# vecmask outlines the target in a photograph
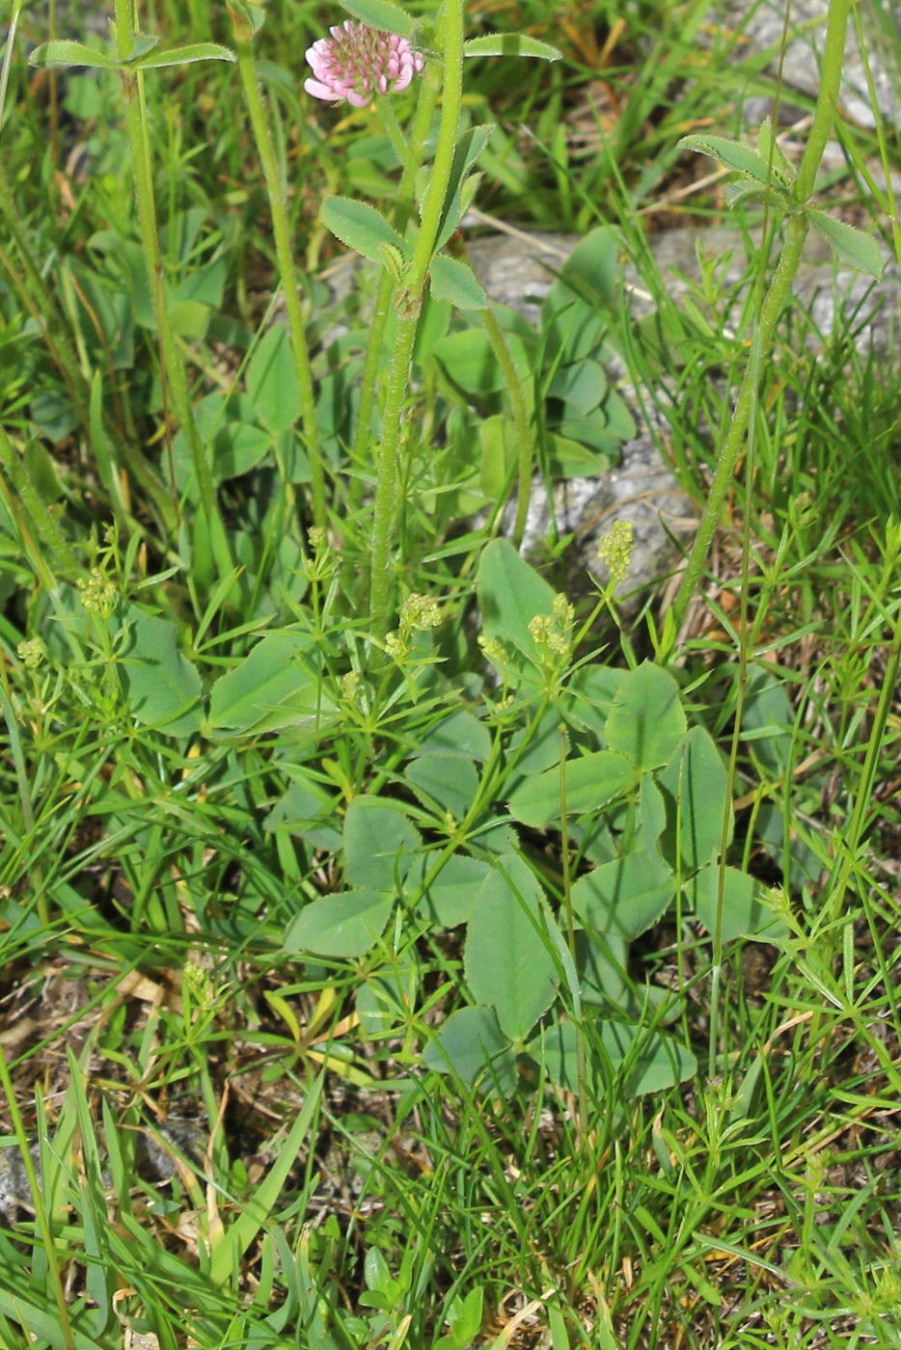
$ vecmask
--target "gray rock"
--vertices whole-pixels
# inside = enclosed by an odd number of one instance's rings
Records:
[[[628,371],[619,360],[610,371],[640,426],[639,435],[623,446],[620,465],[600,477],[569,479],[556,484],[549,500],[542,478],[534,480],[523,550],[534,557],[552,530],[575,536],[569,572],[586,570],[605,580],[596,545],[618,519],[631,520],[636,534],[631,574],[617,590],[627,615],[639,606],[642,592],[673,570],[690,544],[701,506],[685,493],[659,451],[668,428],[659,413],[656,422],[641,413],[642,400],[629,387]],[[887,353],[899,348],[897,311],[898,270],[890,267],[878,284],[854,269],[836,265],[828,245],[812,232],[794,293],[812,319],[811,345],[817,345],[831,333],[839,310],[846,307],[856,313],[857,343],[862,349],[871,344]],[[570,235],[513,230],[469,243],[470,261],[492,299],[516,309],[534,322],[540,318],[540,305],[579,239]],[[734,286],[749,274],[749,249],[757,245],[737,227],[685,228],[664,231],[649,241],[653,257],[670,297],[684,296],[701,277],[699,250],[722,261],[722,285]],[[625,283],[635,319],[654,311],[654,302],[637,267],[627,266]],[[511,530],[516,507],[509,507],[504,522]],[[476,211],[470,217],[472,224],[481,219]]]
[[[0,1149],[0,1222],[4,1227],[13,1228],[21,1209],[31,1209],[31,1192],[21,1150],[15,1143]],[[35,1167],[39,1174],[39,1145],[35,1141],[30,1150]]]
[[[864,33],[866,62],[862,56],[852,14],[843,69],[842,102],[847,114],[866,127],[875,127],[877,119],[867,80],[867,65],[872,76],[876,110],[894,126],[901,120],[901,74],[897,55],[901,41],[901,10],[893,3],[880,6],[882,28],[878,28],[876,16],[865,5],[859,8]],[[819,93],[821,63],[829,0],[793,0],[790,10],[787,43],[781,63],[782,84],[814,98]],[[729,0],[719,20],[739,36],[741,57],[771,53],[770,72],[775,73],[779,67],[786,16],[785,0]],[[749,122],[761,121],[761,107],[754,101],[745,106]]]
[[[185,1156],[197,1169],[202,1169],[204,1137],[197,1121],[172,1117],[157,1127],[156,1134],[142,1134],[138,1141],[138,1165],[142,1174],[152,1181],[159,1183],[170,1183],[178,1174],[177,1156]],[[21,1151],[15,1143],[0,1149],[0,1224],[13,1229],[22,1210],[33,1214],[32,1193]],[[29,1146],[39,1185],[41,1176],[39,1143],[35,1140]]]
[[[573,594],[580,590],[580,573],[587,573],[604,585],[608,580],[606,569],[597,557],[598,544],[617,521],[630,521],[634,531],[632,560],[628,578],[617,587],[616,594],[621,609],[627,616],[639,608],[643,595],[677,563],[697,526],[697,506],[679,486],[651,436],[644,434],[625,444],[620,466],[597,478],[579,477],[558,481],[549,497],[542,479],[534,479],[522,549],[525,557],[538,557],[545,540],[555,531],[573,536],[572,548],[565,563]],[[516,505],[510,504],[503,520],[508,531],[512,531]]]
[[[500,232],[472,239],[468,244],[469,260],[494,302],[506,305],[520,312],[533,324],[540,322],[541,305],[554,283],[556,274],[563,267],[579,240],[578,235],[544,232],[529,232],[503,227]],[[471,212],[467,220],[474,225],[488,220],[493,224],[502,224],[477,212]]]
[[[854,311],[858,330],[857,344],[861,351],[872,345],[885,352],[896,351],[899,346],[897,304],[899,279],[897,266],[890,262],[878,283],[862,272],[837,261],[828,243],[814,230],[810,230],[794,288],[795,301],[813,320],[812,346],[828,338],[842,309]],[[746,234],[734,226],[699,228],[685,227],[664,231],[650,242],[655,263],[664,275],[669,295],[683,297],[701,277],[699,252],[724,261],[721,275],[724,286],[736,286],[756,265],[749,251],[759,247],[761,235],[757,228]],[[626,278],[633,288],[641,286],[642,278],[635,267],[627,267]],[[651,306],[633,298],[632,309],[637,315],[650,311]]]

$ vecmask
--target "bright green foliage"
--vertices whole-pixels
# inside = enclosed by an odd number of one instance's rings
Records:
[[[375,208],[364,202],[342,197],[332,197],[323,202],[320,213],[322,223],[343,243],[371,261],[381,264],[384,258],[383,248],[387,245],[403,257],[405,245],[402,238]]]
[[[301,405],[293,374],[293,363],[287,331],[277,326],[264,334],[253,354],[246,371],[246,385],[247,395],[257,417],[264,426],[277,433],[286,432],[297,422],[301,412]]]
[[[320,679],[316,675],[312,634],[302,629],[272,633],[261,639],[241,662],[213,683],[210,698],[210,727],[217,734],[261,733],[288,727],[319,725],[333,707],[323,696]]]
[[[509,803],[511,814],[522,823],[538,829],[559,822],[565,810],[577,817],[597,811],[627,790],[637,780],[634,768],[624,756],[614,751],[600,751],[566,760],[565,764],[529,778],[512,796]]]
[[[501,1028],[512,1041],[523,1041],[553,1000],[555,968],[550,916],[544,911],[542,889],[522,860],[514,856],[500,856],[478,893],[468,925],[464,974],[476,1003],[493,1005]]]
[[[538,679],[538,667],[535,643],[529,631],[529,622],[539,615],[551,613],[554,591],[536,572],[525,563],[508,541],[495,539],[483,549],[479,559],[477,583],[483,636],[493,642],[498,642],[510,652],[509,666],[505,660],[503,672],[505,679],[515,686],[521,683],[535,683]]]
[[[433,260],[430,270],[430,289],[432,297],[438,301],[444,300],[461,309],[480,310],[487,309],[490,303],[484,289],[475,276],[471,268],[454,259],[439,255]]]
[[[457,852],[443,866],[436,879],[429,884],[420,903],[420,911],[431,923],[441,929],[454,927],[469,920],[475,912],[484,884],[494,874],[489,863]]]
[[[287,927],[284,940],[285,950],[292,953],[311,952],[319,956],[348,957],[361,956],[378,941],[389,919],[394,903],[394,895],[389,892],[359,889],[340,893],[308,904]]]
[[[659,776],[658,781],[666,802],[667,822],[661,841],[661,851],[670,866],[682,876],[688,876],[710,861],[729,844],[732,835],[733,817],[725,769],[718,750],[709,734],[701,727],[693,727],[676,747],[669,762]]]
[[[586,1034],[588,1042],[589,1074],[615,1080],[630,1097],[660,1091],[691,1076],[696,1070],[695,1057],[687,1047],[681,1046],[675,1037],[655,1032],[649,1035],[626,1023],[602,1022]],[[551,1078],[576,1093],[580,1088],[580,1030],[571,1023],[559,1023],[543,1032],[529,1048],[536,1061],[544,1065]]]
[[[435,1041],[426,1048],[423,1057],[423,1066],[442,1072],[450,1071],[464,1083],[471,1084],[477,1079],[487,1080],[492,1087],[508,1093],[514,1085],[514,1057],[510,1042],[501,1030],[494,1008],[476,1006],[462,1009],[452,1014],[442,1027]]]
[[[503,1350],[522,1338],[563,1350],[636,1350],[643,1345],[881,1347],[901,1344],[895,1195],[900,1019],[895,880],[900,605],[896,351],[869,343],[869,298],[854,277],[825,332],[825,283],[810,310],[767,281],[820,235],[844,264],[880,278],[896,212],[897,127],[836,124],[835,51],[821,65],[828,119],[789,89],[844,152],[819,182],[800,127],[726,136],[746,94],[772,97],[774,78],[705,2],[621,6],[518,0],[515,35],[505,7],[347,0],[354,19],[409,37],[427,65],[408,93],[357,110],[316,104],[303,92],[304,50],[344,14],[301,5],[118,0],[114,40],[79,31],[84,6],[13,3],[0,28],[0,1048],[0,1182],[22,1154],[14,1205],[0,1214],[0,1345],[119,1350],[145,1336],[165,1349]],[[633,619],[593,583],[559,518],[523,557],[509,521],[541,483],[556,503],[571,477],[597,477],[648,431],[701,512],[711,498],[718,548],[702,555],[674,615],[670,589],[649,586]],[[547,252],[547,292],[534,320],[490,302],[464,245],[491,225],[482,207],[507,226],[579,233],[574,251]],[[658,265],[659,237],[678,219],[721,225],[732,216],[740,232],[708,235],[681,277]],[[898,70],[895,16],[881,0],[858,8],[865,57]],[[197,1148],[166,1133],[180,1117],[198,1128]],[[147,1169],[151,1141],[173,1164],[165,1178]]]
[[[716,932],[718,923],[722,924],[722,936],[725,941],[733,941],[743,936],[771,942],[786,935],[787,927],[784,919],[774,912],[772,901],[768,902],[765,888],[753,877],[732,867],[721,868],[714,864],[709,864],[700,870],[693,879],[689,892],[693,896],[694,912],[710,934]],[[719,893],[722,886],[722,919],[718,917]]]
[[[447,757],[432,755],[422,755],[413,760],[406,770],[406,782],[426,806],[434,801],[457,819],[463,819],[476,797],[478,784],[478,772],[474,762],[458,758],[450,764]]]
[[[499,34],[470,39],[464,45],[464,53],[465,57],[488,56],[526,56],[551,61],[560,60],[561,54],[557,48],[523,34]]]
[[[197,669],[178,648],[179,631],[172,622],[151,616],[132,607],[125,620],[130,636],[122,657],[131,714],[143,724],[163,730],[170,736],[188,737],[199,729],[201,719],[199,704],[203,684]]]
[[[587,929],[606,934],[614,934],[629,940],[635,939],[665,913],[675,899],[676,887],[672,874],[655,851],[650,850],[632,853],[600,865],[577,881],[572,892],[573,906],[580,921]]]
[[[404,9],[388,0],[342,0],[343,7],[357,19],[374,28],[408,37],[414,32],[414,22]]]
[[[352,884],[369,886],[385,890],[392,890],[407,873],[421,848],[420,836],[399,809],[394,809],[375,798],[362,796],[355,799],[345,814],[343,834],[345,876]]]
[[[686,730],[686,716],[679,700],[679,688],[672,675],[646,661],[621,681],[605,726],[605,739],[610,749],[623,755],[636,770],[643,772],[661,768],[668,763],[678,747]]]

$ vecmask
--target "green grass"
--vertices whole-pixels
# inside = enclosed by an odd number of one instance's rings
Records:
[[[666,577],[638,620],[624,622],[611,591],[587,580],[567,611],[537,573],[489,541],[518,471],[523,435],[499,383],[466,388],[477,316],[428,309],[405,393],[388,639],[368,603],[379,412],[360,435],[359,393],[371,320],[372,276],[337,302],[318,274],[341,250],[316,217],[328,193],[375,201],[401,228],[411,212],[386,129],[370,111],[330,110],[302,93],[303,51],[336,17],[317,3],[272,8],[257,44],[304,295],[330,526],[315,536],[295,365],[278,314],[278,266],[262,169],[234,68],[214,61],[146,73],[158,229],[179,361],[212,470],[235,574],[213,549],[187,438],[173,415],[134,205],[123,105],[115,73],[34,72],[21,42],[37,25],[23,12],[0,124],[0,712],[5,730],[0,759],[0,1160],[25,1155],[11,1205],[0,1214],[0,1349],[119,1350],[136,1334],[199,1350],[488,1350],[898,1346],[901,1050],[898,761],[901,742],[897,346],[869,351],[858,301],[839,306],[829,334],[800,300],[781,316],[712,554],[680,635],[667,629]],[[696,130],[739,136],[738,98],[775,88],[704,3],[617,6],[527,1],[468,14],[467,36],[520,29],[563,48],[563,61],[466,62],[463,123],[498,122],[481,162],[477,204],[510,224],[583,233],[610,222],[657,308],[654,322],[630,319],[605,234],[583,320],[624,363],[642,406],[665,413],[662,453],[701,508],[744,371],[770,265],[756,242],[733,284],[715,261],[680,295],[656,266],[643,225],[728,223],[721,188],[676,142]],[[873,173],[898,167],[898,131],[883,121],[874,133],[841,125],[848,170],[824,177],[824,198],[899,255],[900,225]],[[484,360],[503,342],[528,371],[529,453],[553,463],[555,403],[543,397],[577,348],[565,323],[536,334],[504,314]],[[168,43],[233,40],[225,9],[159,0],[141,18]],[[869,50],[898,54],[887,6],[860,10]],[[625,755],[636,771],[606,797],[579,776],[582,755],[611,775]]]

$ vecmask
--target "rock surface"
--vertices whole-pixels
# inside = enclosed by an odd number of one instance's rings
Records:
[[[781,54],[786,17],[785,0],[729,0],[720,21],[740,36],[742,55],[772,54],[770,69],[774,74],[780,67],[783,85],[815,98],[820,88],[819,74],[824,45],[829,0],[791,0],[786,50]],[[880,7],[881,28],[873,7],[860,6],[867,61],[862,57],[852,14],[843,69],[842,106],[853,119],[869,129],[877,125],[876,110],[894,126],[901,122],[901,73],[898,68],[898,50],[901,43],[901,9],[893,2]],[[753,124],[768,110],[752,98],[745,107],[746,117]],[[873,81],[874,104],[867,78],[868,67]]]
[[[623,446],[621,462],[613,471],[596,478],[574,478],[557,483],[549,499],[543,480],[535,478],[523,547],[527,555],[536,556],[544,539],[554,530],[574,536],[574,552],[568,569],[574,573],[586,569],[606,581],[596,556],[597,544],[619,518],[631,521],[636,533],[631,573],[617,591],[627,615],[638,607],[643,592],[675,568],[691,541],[701,505],[685,493],[658,448],[665,436],[665,425],[648,425],[634,390],[631,399],[624,367],[618,369],[618,385],[639,424],[639,434]],[[842,306],[855,311],[860,347],[872,343],[885,351],[898,351],[897,312],[898,278],[894,270],[877,284],[858,271],[834,265],[828,245],[813,235],[794,292],[824,339],[829,335]],[[579,241],[575,235],[515,231],[474,240],[469,245],[470,261],[494,301],[516,308],[534,323],[558,272]],[[699,248],[724,261],[723,283],[733,286],[749,273],[748,240],[739,229],[725,227],[683,228],[664,231],[649,242],[669,296],[683,296],[700,277]],[[637,270],[630,266],[625,273],[631,307],[636,319],[655,308]]]

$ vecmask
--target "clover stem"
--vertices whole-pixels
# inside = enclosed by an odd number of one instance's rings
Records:
[[[400,310],[393,356],[387,382],[381,440],[377,455],[377,475],[370,574],[370,610],[374,631],[378,637],[388,631],[391,609],[392,574],[391,559],[400,485],[401,450],[406,437],[402,414],[409,386],[411,360],[422,307],[422,297],[441,224],[451,176],[462,101],[462,80],[464,25],[464,0],[444,0],[437,25],[437,47],[443,52],[441,112],[435,154],[425,196],[411,264],[399,295]]]
[[[371,318],[369,339],[367,343],[359,405],[351,458],[355,473],[350,489],[351,508],[359,507],[363,499],[365,469],[368,463],[376,389],[381,366],[385,328],[396,284],[390,271],[385,267],[381,275]],[[432,121],[439,87],[439,80],[430,66],[425,72],[410,132],[410,156],[401,159],[405,166],[398,191],[399,201],[403,204],[413,203],[416,173],[419,167],[420,147],[424,147]],[[383,111],[386,100],[382,100]]]

